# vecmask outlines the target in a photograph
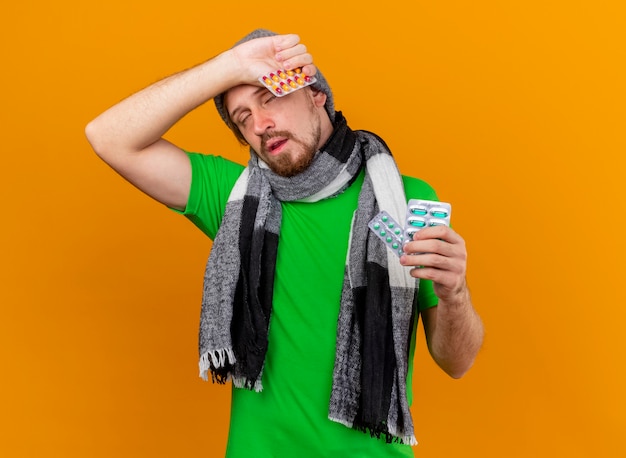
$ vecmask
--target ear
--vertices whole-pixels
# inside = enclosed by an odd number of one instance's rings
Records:
[[[311,91],[313,98],[313,99],[315,106],[319,107],[323,107],[326,103],[327,97],[326,93],[318,89],[314,88],[310,86]]]

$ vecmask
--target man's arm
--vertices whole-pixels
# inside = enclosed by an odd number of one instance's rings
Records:
[[[191,179],[191,167],[184,151],[162,138],[169,129],[189,112],[228,89],[241,84],[259,84],[257,77],[279,67],[288,68],[305,67],[304,71],[313,76],[316,71],[311,58],[297,36],[292,34],[261,38],[244,43],[221,54],[199,65],[164,79],[127,98],[109,109],[89,123],[86,128],[86,135],[95,152],[108,164],[127,180],[144,192],[167,206],[181,210],[186,207]]]
[[[411,275],[417,278],[432,280],[435,293],[439,299],[438,306],[421,311],[429,351],[438,365],[453,378],[460,378],[469,370],[482,344],[484,332],[482,321],[474,309],[466,281],[466,265],[467,255],[464,240],[448,226],[438,226],[421,230],[415,234],[412,242],[407,243],[405,253],[425,253],[414,255],[403,255],[400,262],[406,266],[417,266],[411,270]]]

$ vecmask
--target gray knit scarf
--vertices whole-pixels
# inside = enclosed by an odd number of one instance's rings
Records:
[[[413,305],[418,283],[398,261],[396,256],[368,229],[368,222],[383,208],[397,221],[403,221],[406,210],[406,200],[400,174],[388,148],[380,138],[368,132],[351,130],[340,112],[335,112],[334,133],[307,170],[291,178],[276,175],[252,153],[248,166],[237,181],[229,197],[221,226],[216,236],[206,269],[199,335],[200,374],[206,381],[210,370],[213,382],[224,383],[231,378],[235,386],[261,392],[263,367],[268,344],[268,329],[272,306],[274,275],[281,221],[281,201],[317,201],[340,193],[349,186],[365,166],[365,177],[352,223],[337,329],[335,364],[328,418],[352,428],[369,432],[374,436],[413,445],[416,441],[406,392],[409,346],[414,316]]]

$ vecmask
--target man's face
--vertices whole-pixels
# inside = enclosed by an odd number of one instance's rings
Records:
[[[278,175],[290,177],[302,172],[309,166],[316,152],[329,137],[332,127],[324,109],[325,95],[320,92],[314,92],[306,88],[283,97],[277,97],[265,88],[249,85],[243,85],[230,89],[226,94],[224,100],[226,109],[233,123],[240,131],[248,143],[263,161]]]

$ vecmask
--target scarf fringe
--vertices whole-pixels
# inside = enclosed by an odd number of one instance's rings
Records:
[[[413,434],[407,435],[399,435],[396,429],[385,430],[368,426],[355,426],[353,422],[333,416],[329,415],[329,420],[341,424],[346,427],[366,433],[370,433],[371,437],[375,437],[378,439],[384,435],[386,442],[389,443],[396,442],[407,445],[414,446],[418,444],[418,442]]]
[[[413,434],[401,436],[397,434],[397,431],[390,431],[388,434],[392,436],[397,439],[400,443],[405,444],[412,446],[414,446],[418,444],[418,442]]]
[[[263,390],[262,382],[260,378],[253,381],[244,377],[237,377],[233,376],[232,379],[234,386],[238,388],[242,388],[255,391],[257,393]]]
[[[200,376],[204,381],[208,381],[208,372],[212,369],[218,369],[226,366],[227,365],[234,365],[236,359],[232,348],[218,349],[220,350],[207,351],[200,356],[199,363]]]

